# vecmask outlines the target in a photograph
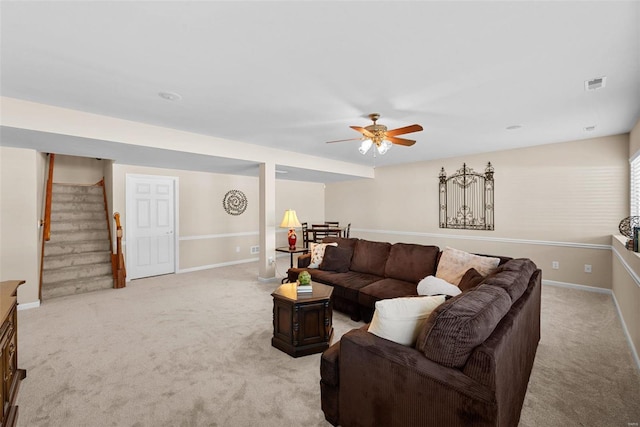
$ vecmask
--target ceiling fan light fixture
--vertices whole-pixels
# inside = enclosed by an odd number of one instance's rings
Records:
[[[384,140],[386,141],[383,141],[379,144],[377,146],[377,150],[380,155],[383,155],[391,148],[392,144],[388,141]]]
[[[359,152],[364,155],[368,152],[372,145],[372,141],[369,139],[363,139],[361,144],[359,148]]]

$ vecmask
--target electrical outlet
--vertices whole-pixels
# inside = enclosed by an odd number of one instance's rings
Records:
[[[559,262],[557,261],[553,261],[552,264],[552,269],[558,270],[559,268]]]
[[[252,246],[250,249],[250,253],[253,254],[258,254],[259,252],[259,246]]]
[[[592,265],[588,264],[585,264],[584,267],[584,272],[587,273],[592,273]]]
[[[235,250],[237,254],[238,253],[240,252],[240,248],[238,245]]]

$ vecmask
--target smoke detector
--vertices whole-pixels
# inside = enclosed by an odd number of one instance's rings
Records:
[[[586,92],[587,91],[594,91],[605,87],[606,83],[606,76],[601,76],[603,77],[592,78],[594,79],[586,80],[584,83]]]

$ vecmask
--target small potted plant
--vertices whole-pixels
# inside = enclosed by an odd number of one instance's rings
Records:
[[[297,282],[297,288],[298,292],[312,292],[311,276],[309,272],[305,271],[304,271],[299,274]]]

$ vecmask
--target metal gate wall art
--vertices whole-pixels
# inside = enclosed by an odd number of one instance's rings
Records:
[[[439,218],[440,228],[484,230],[494,230],[494,169],[489,161],[484,173],[478,173],[464,163],[462,168],[448,178],[443,166],[439,175],[440,213]]]

